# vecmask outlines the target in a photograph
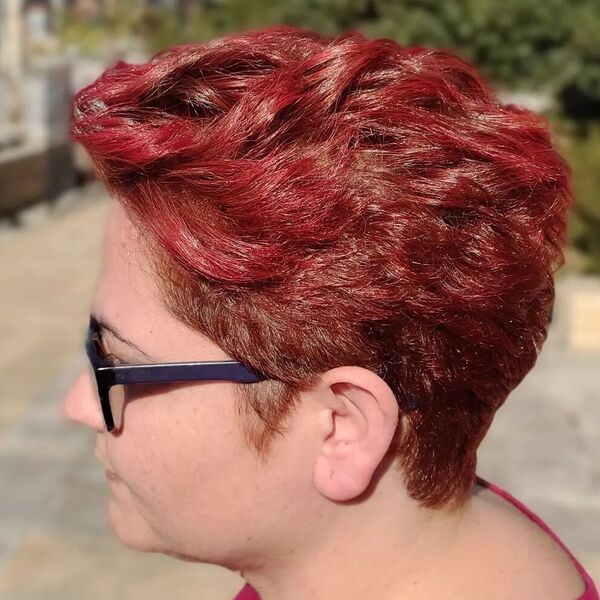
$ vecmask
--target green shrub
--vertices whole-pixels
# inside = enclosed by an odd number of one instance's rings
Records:
[[[600,274],[600,122],[594,123],[582,130],[577,123],[556,120],[556,128],[560,133],[557,140],[557,146],[572,168],[575,203],[569,222],[569,243],[582,259],[580,269],[587,274]]]

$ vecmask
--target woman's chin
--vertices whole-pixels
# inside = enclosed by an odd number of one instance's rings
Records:
[[[121,544],[131,549],[144,552],[155,553],[160,553],[162,551],[151,528],[140,518],[135,519],[124,513],[123,508],[112,498],[108,502],[107,516],[108,522],[115,536]]]

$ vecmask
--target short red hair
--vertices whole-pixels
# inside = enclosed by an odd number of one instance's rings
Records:
[[[236,388],[249,442],[264,459],[273,435],[281,433],[301,391],[311,388],[320,373],[340,365],[359,365],[380,375],[395,393],[403,416],[391,448],[410,495],[426,507],[463,504],[475,479],[476,451],[497,410],[533,366],[546,336],[554,294],[553,272],[563,264],[567,209],[572,202],[569,167],[553,147],[546,120],[514,105],[503,105],[471,65],[449,51],[403,46],[389,39],[370,40],[354,31],[330,39],[296,27],[280,26],[165,50],[143,65],[118,63],[76,96],[73,136],[86,147],[108,187],[155,242],[154,255],[166,303],[175,316],[211,339],[231,356],[274,379]]]

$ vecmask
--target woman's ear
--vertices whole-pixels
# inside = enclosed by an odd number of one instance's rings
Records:
[[[326,372],[321,378],[319,418],[320,440],[319,450],[314,469],[314,485],[323,496],[335,501],[344,501],[354,499],[366,490],[378,466],[386,454],[394,435],[399,417],[398,405],[395,396],[389,387],[379,376],[364,368],[351,366],[335,368]]]

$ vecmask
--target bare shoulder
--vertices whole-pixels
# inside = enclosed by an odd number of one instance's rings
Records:
[[[481,489],[477,492],[474,512],[474,534],[472,540],[474,556],[477,556],[477,575],[472,580],[476,587],[478,596],[491,599],[514,600],[533,598],[543,598],[547,600],[576,600],[584,592],[585,584],[575,565],[561,546],[546,532],[507,500],[486,489]]]

